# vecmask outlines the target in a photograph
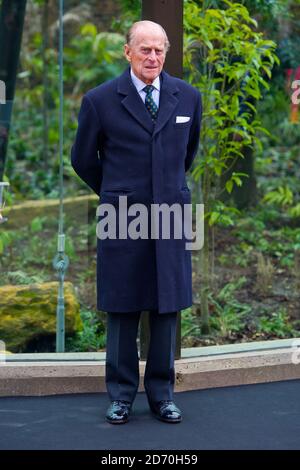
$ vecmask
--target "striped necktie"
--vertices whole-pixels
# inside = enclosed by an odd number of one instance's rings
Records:
[[[148,85],[143,88],[143,92],[144,90],[146,94],[145,103],[145,105],[147,109],[150,114],[152,121],[154,121],[157,119],[158,109],[157,105],[156,104],[153,99],[152,94],[153,89],[154,91],[154,86],[152,85]]]

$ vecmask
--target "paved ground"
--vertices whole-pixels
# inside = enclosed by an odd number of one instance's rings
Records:
[[[70,450],[81,449],[123,450],[128,449],[160,450],[173,449],[187,450],[218,449],[300,449],[300,380],[222,388],[185,392],[175,394],[176,402],[183,412],[183,421],[179,424],[169,424],[158,421],[149,412],[145,394],[140,392],[135,400],[130,421],[124,425],[114,426],[105,422],[104,415],[109,402],[106,394],[93,394],[65,395],[45,397],[26,397],[0,398],[0,449],[66,449]]]

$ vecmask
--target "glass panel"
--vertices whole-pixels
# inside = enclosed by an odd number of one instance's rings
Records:
[[[11,184],[3,216],[9,219],[0,226],[1,269],[0,276],[0,337],[6,344],[7,352],[28,354],[54,352],[56,347],[56,313],[59,291],[58,276],[61,265],[56,257],[60,209],[59,204],[59,141],[58,8],[59,2],[27,0],[25,18],[21,17],[20,1],[0,2],[1,14],[1,51],[5,50],[6,54],[0,58],[2,80],[9,94],[5,106],[1,104],[1,122],[2,150],[6,141],[10,121],[9,142],[5,160],[5,171],[1,176]],[[71,166],[70,151],[76,133],[78,113],[82,96],[89,89],[121,73],[126,65],[123,55],[124,35],[128,22],[140,13],[140,4],[136,2],[135,11],[128,10],[127,2],[100,2],[66,1],[64,16],[64,192],[64,218],[65,252],[69,259],[69,264],[64,274],[66,352],[78,351],[85,352],[103,351],[105,346],[105,314],[96,310],[96,210],[98,198],[77,176]],[[15,69],[19,59],[17,75]],[[12,40],[11,31],[15,33]],[[9,115],[12,108],[11,121]]]
[[[248,10],[237,6],[229,10],[222,1],[191,2],[185,4],[186,37],[185,50],[185,77],[203,92],[205,115],[202,130],[201,146],[194,173],[195,177],[200,176],[197,183],[191,176],[194,202],[204,200],[211,224],[207,231],[208,247],[206,253],[194,253],[194,307],[183,314],[183,346],[196,346],[246,342],[255,342],[298,337],[300,332],[299,313],[299,170],[298,166],[300,128],[299,119],[299,100],[292,102],[292,94],[299,96],[299,44],[300,4],[296,1],[246,1],[241,2]],[[273,44],[262,40],[274,41],[277,45],[275,52],[279,59],[269,67]],[[246,140],[255,132],[256,139],[252,148]],[[247,15],[256,20],[258,25],[249,19]],[[260,38],[254,36],[258,32],[262,33]]]
[[[257,109],[256,139],[254,149],[244,143],[240,150],[245,158],[236,161],[233,144],[229,174],[222,174],[224,160],[218,149],[220,132],[228,129],[227,103],[220,114],[217,99],[218,93],[230,92],[231,82],[224,80],[220,67],[237,64],[233,81],[242,81],[247,88],[247,71],[240,75],[245,62],[252,71],[261,67],[257,52],[249,46],[248,55],[239,49],[240,41],[237,26],[229,45],[223,32],[209,43],[204,42],[213,34],[212,27],[225,17],[217,10],[224,7],[223,1],[185,2],[184,78],[202,91],[204,111],[199,153],[188,179],[195,203],[203,201],[206,179],[197,179],[198,172],[212,168],[209,192],[212,202],[211,223],[208,236],[210,255],[205,265],[204,250],[193,253],[193,306],[182,312],[182,348],[287,339],[299,336],[299,305],[300,251],[298,171],[299,125],[299,103],[291,100],[292,92],[296,98],[299,76],[299,1],[241,1],[258,23],[257,31],[252,21],[253,31],[264,32],[264,39],[275,41],[280,64],[276,60],[270,78],[267,64],[259,71],[261,97],[255,97],[250,83],[247,93],[235,99],[238,118],[247,110]],[[58,278],[57,239],[59,224],[59,94],[58,71],[58,3],[46,0],[10,1],[0,0],[1,17],[0,28],[0,181],[10,182],[10,187],[4,189],[5,207],[1,214],[8,219],[0,225],[0,336],[9,352],[29,354],[55,351],[56,313],[59,290]],[[130,0],[99,2],[65,1],[64,30],[64,219],[65,251],[69,261],[65,274],[66,352],[101,352],[105,350],[105,312],[96,311],[96,212],[98,198],[76,175],[71,166],[70,153],[77,127],[77,118],[82,96],[88,90],[120,74],[127,64],[122,54],[127,27],[141,16],[141,2]],[[233,124],[227,141],[238,143],[243,135],[243,124]],[[223,40],[231,50],[221,49],[224,56],[213,56]],[[245,23],[247,11],[239,12],[239,24]],[[196,27],[196,37],[189,36],[191,24]],[[199,16],[190,9],[200,7]],[[214,122],[212,110],[219,113]],[[214,21],[208,21],[208,14],[213,15]],[[205,268],[209,281],[206,287]],[[239,62],[239,53],[245,60]],[[266,134],[259,127],[268,129]]]

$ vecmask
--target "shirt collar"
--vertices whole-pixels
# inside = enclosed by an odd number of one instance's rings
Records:
[[[133,71],[131,67],[130,70],[131,78],[133,82],[133,83],[137,89],[138,92],[140,92],[147,84],[142,81],[137,77],[136,76]],[[152,85],[156,90],[160,91],[160,78],[159,76],[153,81]]]

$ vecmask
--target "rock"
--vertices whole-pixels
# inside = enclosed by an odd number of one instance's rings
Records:
[[[4,208],[2,214],[9,219],[5,224],[5,230],[15,229],[29,225],[34,218],[39,217],[47,216],[47,218],[52,217],[58,218],[59,214],[59,199],[45,199],[41,200],[30,200]],[[67,223],[88,223],[89,218],[96,218],[96,211],[99,197],[93,194],[74,197],[64,198],[64,210]]]
[[[16,286],[8,285],[0,287],[0,339],[5,342],[5,348],[11,352],[17,353],[26,352],[34,352],[26,349],[31,342],[38,348],[39,343],[44,344],[51,339],[52,344],[55,338],[56,330],[56,314],[58,287],[58,282],[47,282],[38,284],[20,285]],[[65,327],[66,335],[72,335],[77,331],[82,330],[82,321],[80,317],[80,306],[75,295],[73,285],[69,282],[64,282],[65,310]]]

